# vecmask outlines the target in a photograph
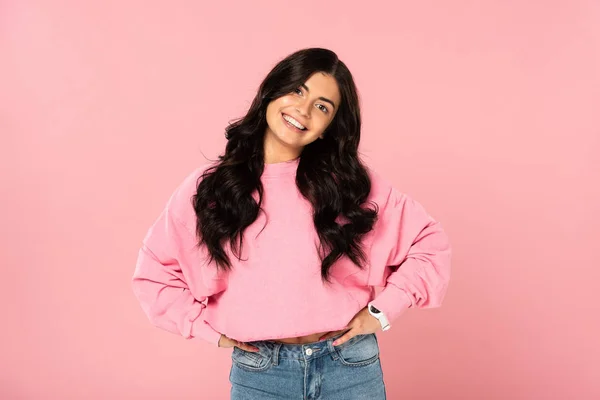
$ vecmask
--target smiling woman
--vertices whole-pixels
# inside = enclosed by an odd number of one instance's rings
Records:
[[[265,162],[272,163],[280,161],[282,157],[287,159],[298,157],[303,147],[318,139],[323,139],[323,134],[334,118],[337,110],[336,104],[340,104],[340,92],[335,78],[323,72],[315,72],[304,82],[291,92],[275,99],[268,104],[266,119],[268,124],[265,136]]]
[[[246,115],[226,128],[227,146],[217,162],[200,165],[182,181],[143,240],[133,278],[133,289],[149,319],[157,326],[188,338],[199,337],[217,346],[233,349],[230,376],[232,399],[276,399],[298,397],[337,399],[386,399],[376,332],[386,329],[408,308],[439,307],[445,295],[450,273],[450,242],[441,227],[417,202],[390,185],[387,180],[363,164],[358,155],[361,121],[357,91],[350,71],[334,52],[319,47],[296,51],[278,63],[264,79]],[[385,287],[377,296],[374,286]]]

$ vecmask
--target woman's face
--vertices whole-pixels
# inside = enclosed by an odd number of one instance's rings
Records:
[[[265,154],[280,152],[287,153],[291,157],[298,156],[303,147],[319,138],[332,121],[338,109],[340,102],[340,95],[337,83],[332,76],[317,72],[310,76],[307,81],[292,92],[271,101],[268,106],[266,116],[268,126],[265,137]]]

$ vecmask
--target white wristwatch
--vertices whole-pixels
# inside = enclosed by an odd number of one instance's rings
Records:
[[[391,326],[387,318],[383,312],[376,308],[369,302],[367,307],[370,314],[379,320],[380,323],[383,331],[389,330]]]

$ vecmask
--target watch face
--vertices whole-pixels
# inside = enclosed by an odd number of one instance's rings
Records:
[[[378,313],[381,311],[379,310],[372,305],[371,304],[370,308],[373,313]]]

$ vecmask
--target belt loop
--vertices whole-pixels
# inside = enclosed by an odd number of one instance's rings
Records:
[[[275,342],[272,358],[272,364],[276,366],[277,365],[279,360],[278,359],[280,347],[282,346],[282,343],[279,343]]]

